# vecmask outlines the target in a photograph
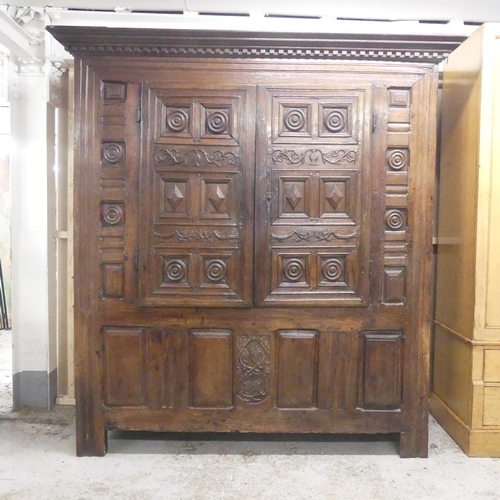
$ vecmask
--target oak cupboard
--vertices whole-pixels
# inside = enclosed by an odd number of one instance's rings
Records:
[[[431,397],[431,413],[469,456],[500,456],[500,160],[500,24],[485,24],[449,56],[444,66],[438,240],[433,385]]]
[[[427,435],[431,251],[434,175],[437,74],[435,64],[461,41],[456,38],[370,36],[134,30],[58,27],[50,30],[76,57],[75,229],[77,448],[78,455],[104,455],[107,429],[173,431],[364,433],[399,433],[401,456],[427,456]]]

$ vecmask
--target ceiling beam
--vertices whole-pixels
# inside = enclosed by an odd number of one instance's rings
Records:
[[[40,46],[40,41],[28,33],[14,21],[7,11],[7,6],[3,5],[0,5],[0,44],[4,45],[9,51],[20,58],[33,59],[43,59],[43,46]]]

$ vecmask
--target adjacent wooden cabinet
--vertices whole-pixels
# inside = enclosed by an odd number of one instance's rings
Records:
[[[427,456],[427,439],[430,297],[437,77],[435,63],[459,43],[459,39],[381,39],[326,35],[122,30],[59,27],[51,30],[76,57],[76,105],[75,226],[77,449],[79,455],[104,455],[108,428],[162,431],[396,433],[401,436],[401,456]]]
[[[500,456],[500,96],[500,25],[486,24],[478,30],[449,57],[444,67],[438,243],[433,384],[430,411],[469,456]]]

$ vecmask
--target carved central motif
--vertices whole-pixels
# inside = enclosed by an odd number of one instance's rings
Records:
[[[178,165],[183,164],[189,167],[207,165],[214,165],[220,168],[224,162],[229,165],[236,165],[239,156],[231,151],[227,152],[221,151],[208,152],[201,149],[194,149],[187,151],[182,151],[175,149],[162,149],[157,151],[154,157],[156,164],[164,163],[165,162],[170,165]]]
[[[238,356],[237,371],[238,375],[237,392],[238,398],[249,404],[258,404],[263,402],[269,397],[270,375],[270,356],[269,337],[264,335],[246,336],[239,337],[238,348]]]
[[[357,160],[357,151],[353,150],[341,150],[323,151],[319,149],[309,149],[301,153],[299,153],[291,149],[277,149],[273,151],[271,156],[274,164],[280,163],[317,165],[319,163],[338,164],[355,163]]]

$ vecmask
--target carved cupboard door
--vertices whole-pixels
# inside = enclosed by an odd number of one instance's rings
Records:
[[[367,306],[369,293],[368,272],[370,257],[370,186],[369,163],[371,111],[371,90],[369,86],[351,88],[347,86],[315,89],[307,88],[262,87],[258,89],[258,112],[256,221],[263,221],[256,228],[256,304],[270,306],[294,305]]]
[[[250,87],[218,89],[165,88],[149,88],[145,86],[143,93],[144,122],[143,141],[143,163],[147,167],[141,171],[140,186],[140,229],[139,304],[153,306],[249,306],[252,302],[253,208],[254,117],[255,89]]]

